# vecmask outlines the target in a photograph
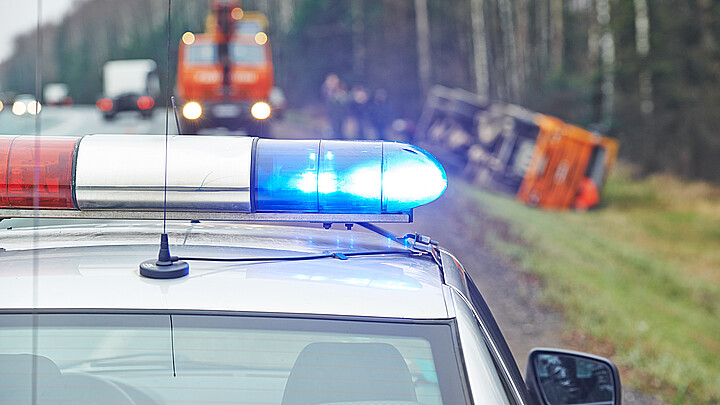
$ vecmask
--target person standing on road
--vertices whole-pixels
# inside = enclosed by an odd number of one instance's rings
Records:
[[[322,85],[321,90],[326,109],[330,122],[332,130],[332,136],[337,139],[343,139],[343,125],[346,115],[347,91],[345,86],[336,74],[329,73]]]
[[[355,120],[357,127],[357,133],[355,137],[357,139],[366,139],[366,129],[368,121],[369,111],[369,102],[370,100],[368,92],[363,85],[354,85],[351,92],[350,109],[350,115]]]
[[[385,129],[388,123],[389,115],[387,100],[387,92],[383,89],[379,89],[375,91],[373,99],[369,109],[370,115],[370,121],[374,129],[378,139],[385,139]]]

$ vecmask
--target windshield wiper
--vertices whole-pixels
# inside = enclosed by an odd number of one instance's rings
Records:
[[[67,364],[63,364],[62,370],[71,369],[83,366],[98,367],[107,367],[116,366],[122,364],[123,366],[132,365],[143,365],[143,366],[151,364],[155,366],[166,362],[168,370],[172,368],[172,354],[169,350],[168,352],[163,352],[141,353],[96,358],[79,361]],[[142,358],[151,358],[157,361],[143,361]]]

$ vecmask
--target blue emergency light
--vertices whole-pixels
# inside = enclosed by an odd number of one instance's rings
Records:
[[[414,208],[437,199],[445,190],[447,183],[446,174],[438,161],[423,150],[408,144],[395,142],[339,141],[310,140],[306,141],[263,140],[258,140],[255,159],[256,171],[255,196],[257,212],[268,212],[368,213],[372,214],[409,212]]]

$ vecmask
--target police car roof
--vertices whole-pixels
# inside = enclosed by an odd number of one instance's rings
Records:
[[[330,258],[302,261],[234,262],[191,262],[189,276],[173,280],[155,280],[139,276],[138,265],[143,261],[157,257],[159,223],[117,221],[91,225],[81,224],[4,230],[0,233],[0,281],[0,308],[13,310],[26,309],[98,309],[205,310],[425,319],[437,319],[451,317],[439,268],[432,260],[401,255],[355,256],[345,260]],[[357,252],[375,250],[395,250],[400,246],[383,237],[365,232],[247,224],[209,223],[169,223],[168,230],[173,255],[211,257],[276,257],[327,252]]]

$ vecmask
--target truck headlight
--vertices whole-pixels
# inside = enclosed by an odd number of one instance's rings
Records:
[[[202,108],[200,104],[196,102],[192,101],[185,104],[183,108],[183,116],[187,119],[191,120],[195,120],[199,118],[202,114]]]
[[[265,102],[258,102],[253,105],[251,109],[251,113],[253,117],[259,120],[264,120],[268,118],[271,114],[271,108],[269,104]]]

